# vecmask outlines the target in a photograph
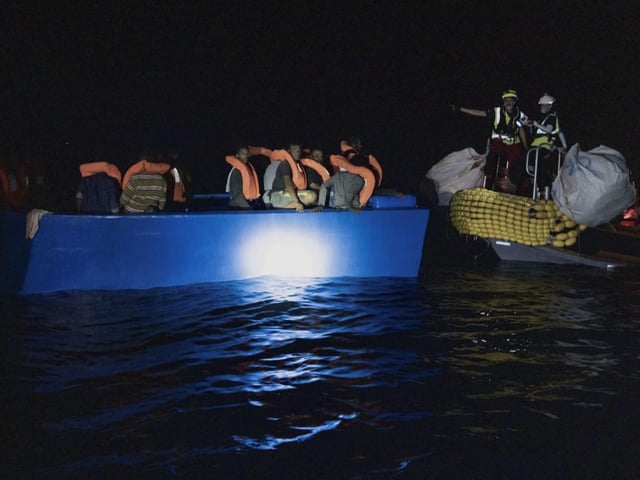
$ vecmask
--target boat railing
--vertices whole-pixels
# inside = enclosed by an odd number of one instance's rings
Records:
[[[525,166],[527,174],[532,178],[533,182],[532,191],[532,198],[535,199],[539,198],[542,194],[538,190],[538,172],[540,153],[540,147],[536,147],[528,150],[525,159]],[[551,155],[557,155],[556,175],[560,169],[564,156],[563,150],[555,146],[551,151]],[[544,195],[548,197],[548,194]]]

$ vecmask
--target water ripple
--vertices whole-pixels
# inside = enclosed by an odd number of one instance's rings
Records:
[[[582,437],[582,425],[589,424],[595,433],[611,439],[610,428],[621,434],[614,457],[629,464],[625,451],[640,448],[633,425],[640,422],[633,406],[640,400],[640,374],[637,369],[640,347],[640,281],[633,275],[532,267],[432,271],[425,282],[392,279],[257,280],[144,291],[110,292],[73,292],[2,299],[3,356],[2,399],[6,412],[2,440],[17,463],[42,477],[181,478],[235,478],[297,478],[423,478],[426,470],[436,478],[471,478],[468,469],[486,459],[479,467],[499,478],[519,478],[516,458],[532,444],[548,443],[550,454],[572,441],[577,451],[562,454],[576,463],[591,444]],[[491,458],[504,467],[503,473],[490,466]]]

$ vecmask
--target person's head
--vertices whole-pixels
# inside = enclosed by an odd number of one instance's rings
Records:
[[[511,113],[514,109],[518,101],[518,96],[516,90],[511,89],[503,91],[502,96],[503,106],[507,112]]]
[[[301,144],[299,143],[289,143],[287,147],[287,151],[290,153],[294,160],[299,161],[301,157],[302,151]]]
[[[310,154],[312,159],[319,163],[324,163],[324,155],[322,149],[318,147],[315,147],[311,149],[311,153]]]
[[[155,155],[147,149],[143,149],[145,150],[140,151],[138,157],[139,160],[146,160],[152,162],[156,161],[155,160]]]
[[[248,162],[249,154],[249,150],[247,146],[243,145],[237,148],[236,153],[236,157],[242,161],[244,163]]]
[[[177,149],[171,148],[168,151],[167,155],[169,159],[170,162],[174,164],[178,162],[180,157],[178,152]]]
[[[362,148],[362,143],[360,138],[356,136],[350,136],[348,140],[349,145],[355,149],[355,150],[360,151]]]
[[[548,113],[553,109],[554,101],[555,103],[555,98],[546,93],[539,99],[538,105],[539,103],[540,107],[540,111],[544,114]]]

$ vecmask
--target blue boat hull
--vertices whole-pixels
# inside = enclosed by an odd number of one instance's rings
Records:
[[[25,215],[1,214],[2,249],[2,290],[27,294],[69,290],[141,289],[235,280],[269,275],[295,277],[417,277],[430,210],[418,208],[392,209],[365,209],[360,214],[328,210],[319,213],[272,210],[241,212],[226,211],[103,216],[93,215],[51,214],[41,217],[38,231],[33,240],[25,240]]]

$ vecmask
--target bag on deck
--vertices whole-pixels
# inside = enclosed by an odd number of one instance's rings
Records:
[[[593,227],[603,224],[623,213],[625,209],[635,202],[635,189],[631,181],[626,161],[620,152],[602,145],[589,151],[581,151],[578,144],[574,144],[567,153],[559,173],[552,185],[552,196],[561,211],[577,222]]]
[[[472,148],[470,147],[463,150],[451,153],[446,156],[438,162],[427,172],[426,177],[433,180],[437,192],[439,205],[444,206],[449,205],[451,198],[456,191],[472,188],[482,187],[484,180],[484,166],[486,162],[486,155],[480,155]]]

